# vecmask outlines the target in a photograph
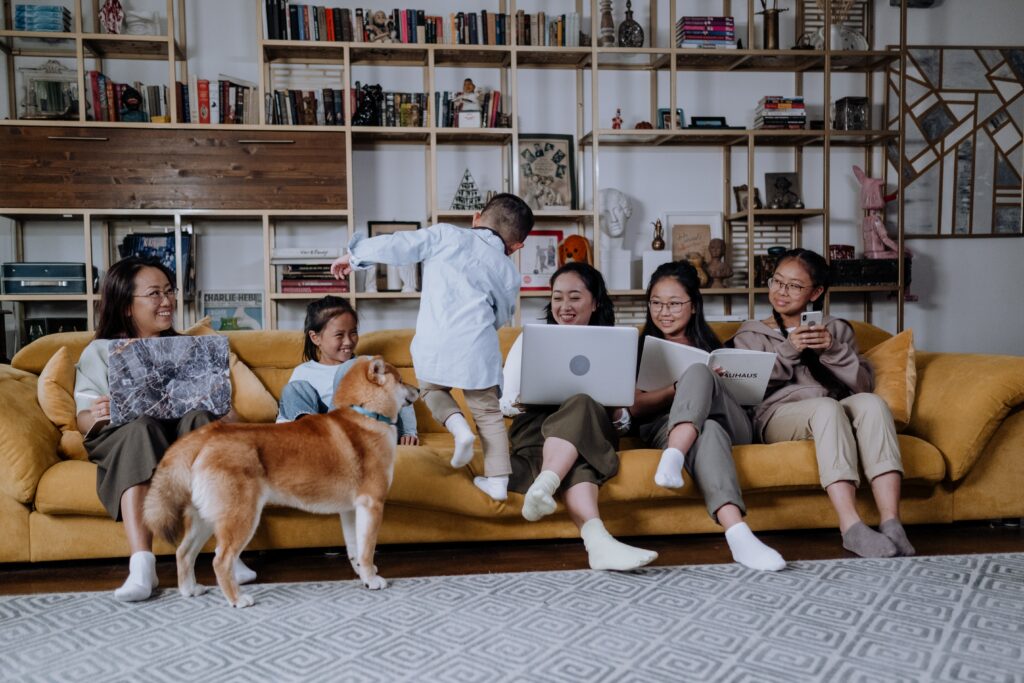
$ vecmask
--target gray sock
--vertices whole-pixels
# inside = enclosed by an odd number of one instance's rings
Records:
[[[909,541],[904,528],[898,519],[893,518],[881,523],[878,530],[887,537],[897,548],[899,555],[906,556],[912,556],[916,553],[915,549]]]
[[[884,535],[871,529],[862,522],[858,522],[842,534],[844,548],[862,557],[869,558],[885,558],[897,555],[898,549],[891,540]]]

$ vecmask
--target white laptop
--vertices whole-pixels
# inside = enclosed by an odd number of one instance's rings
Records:
[[[519,403],[526,405],[556,405],[577,394],[586,394],[606,407],[620,407],[633,405],[634,396],[638,335],[638,330],[633,327],[581,326],[576,325],[530,324],[523,327],[523,355]]]
[[[113,425],[123,424],[144,415],[161,419],[176,419],[193,410],[202,409],[217,415],[227,414],[231,407],[231,385],[229,371],[227,338],[219,335],[197,336],[182,336],[113,340],[108,343],[108,378],[110,397],[110,420]]]

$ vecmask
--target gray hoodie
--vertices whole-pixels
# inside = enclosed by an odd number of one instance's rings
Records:
[[[746,321],[739,329],[732,341],[736,348],[775,352],[777,356],[764,400],[756,407],[754,415],[755,429],[760,435],[778,406],[784,403],[828,396],[828,391],[812,375],[810,370],[800,361],[800,353],[780,331],[760,321]],[[874,380],[873,371],[869,363],[859,355],[852,327],[844,320],[827,316],[822,322],[831,334],[833,340],[831,346],[820,354],[820,362],[855,393],[872,391]]]

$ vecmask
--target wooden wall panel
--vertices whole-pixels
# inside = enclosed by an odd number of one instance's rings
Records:
[[[346,210],[345,135],[334,133],[281,131],[107,128],[0,126],[0,208],[166,209]]]

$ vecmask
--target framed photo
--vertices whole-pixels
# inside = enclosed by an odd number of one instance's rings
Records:
[[[77,120],[79,103],[77,72],[57,60],[50,60],[41,66],[32,68],[19,68],[23,79],[25,93],[22,119],[54,119]]]
[[[657,114],[657,129],[670,129],[669,116],[669,108],[659,108]],[[682,108],[676,108],[675,125],[676,130],[685,128],[685,120],[684,113]]]
[[[743,212],[747,210],[749,195],[749,190],[747,184],[733,187],[734,195],[736,203],[736,207],[737,212]],[[759,209],[764,208],[760,197],[759,190],[756,186],[754,189],[753,209]]]
[[[518,253],[520,258],[521,290],[526,291],[542,291],[550,288],[550,276],[558,267],[558,246],[563,238],[564,230],[547,229],[545,230],[533,230],[527,237],[523,247]]]
[[[692,116],[690,126],[692,128],[728,128],[725,117],[711,116]]]
[[[375,267],[376,291],[381,292],[413,292],[420,291],[422,286],[422,268],[420,263],[402,266],[386,265],[380,264]],[[368,221],[368,236],[372,238],[381,235],[393,234],[401,231],[418,230],[421,226],[420,222],[404,221]],[[365,291],[374,291],[369,287],[365,287]]]
[[[798,174],[794,172],[784,173],[765,173],[766,189],[766,197],[768,208],[773,209],[803,208],[799,178]]]
[[[262,290],[203,290],[200,294],[200,317],[210,316],[212,328],[217,331],[240,330],[264,330],[264,295]]]
[[[674,261],[687,260],[690,253],[699,253],[705,261],[709,258],[708,245],[712,238],[723,238],[723,224],[721,212],[670,212],[665,214],[665,222],[671,241],[672,257]]]
[[[574,146],[573,136],[569,135],[545,134],[522,134],[519,138],[518,158],[519,162],[519,194],[533,210],[550,209],[577,209],[577,197]]]

